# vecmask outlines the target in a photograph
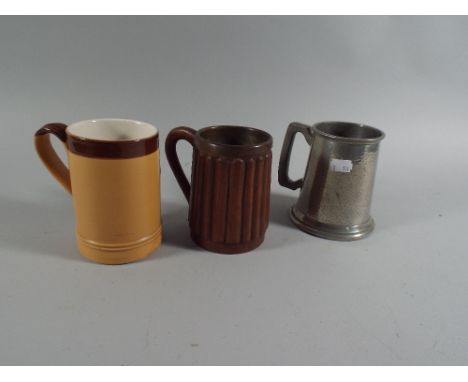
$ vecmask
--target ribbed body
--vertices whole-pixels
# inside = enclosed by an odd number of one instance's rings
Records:
[[[262,243],[268,225],[270,204],[271,160],[271,150],[259,155],[235,158],[211,155],[195,149],[193,154],[192,177],[192,189],[190,201],[189,221],[193,240],[203,247],[213,251],[227,253],[236,253],[245,252],[255,248]]]

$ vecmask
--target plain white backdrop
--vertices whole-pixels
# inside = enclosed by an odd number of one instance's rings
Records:
[[[10,17],[0,17],[0,113],[2,117],[0,212],[0,306],[0,361],[4,364],[466,364],[468,351],[467,261],[467,148],[468,20],[462,17]],[[267,130],[274,136],[271,224],[263,247],[243,256],[222,256],[198,250],[190,241],[186,220],[187,206],[161,151],[164,245],[146,261],[114,267],[93,264],[81,258],[75,247],[73,211],[70,198],[44,169],[33,151],[32,136],[42,124],[56,120],[67,123],[94,117],[118,117],[145,120],[160,128],[162,148],[167,131],[180,124],[197,128],[220,123],[243,124]],[[353,243],[332,242],[306,235],[291,225],[286,212],[298,194],[278,186],[276,175],[279,152],[287,124],[294,120],[309,123],[325,120],[344,120],[367,123],[383,130],[388,135],[382,143],[372,210],[377,230],[367,239]],[[299,140],[293,155],[293,174],[301,177],[308,152],[307,145]],[[190,151],[188,145],[180,145],[185,170],[190,171]]]

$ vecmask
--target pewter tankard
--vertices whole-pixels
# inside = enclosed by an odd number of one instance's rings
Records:
[[[374,222],[370,214],[370,208],[377,162],[379,143],[385,136],[383,132],[367,125],[344,122],[323,122],[310,126],[294,122],[289,125],[283,144],[278,171],[279,183],[283,186],[293,190],[302,188],[296,204],[290,209],[290,219],[303,231],[327,239],[348,241],[361,239],[369,234],[374,229]],[[295,136],[298,132],[303,134],[311,148],[304,178],[294,181],[289,178],[288,171],[292,146]]]

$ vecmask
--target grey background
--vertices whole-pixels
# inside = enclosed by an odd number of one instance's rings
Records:
[[[0,140],[0,364],[468,364],[468,197],[467,154],[468,18],[458,17],[163,17],[0,17],[0,111],[2,136]],[[162,143],[171,127],[187,124],[195,128],[222,123],[250,125],[269,131],[275,138],[271,222],[265,242],[257,251],[241,256],[223,256],[199,250],[190,242],[186,221],[187,205],[162,154],[162,187],[165,242],[160,249],[145,261],[125,266],[101,266],[82,259],[75,246],[73,209],[70,198],[41,165],[33,149],[32,134],[44,123],[54,121],[72,122],[95,117],[119,117],[145,120],[159,127]],[[276,175],[279,152],[287,124],[294,120],[309,123],[325,120],[347,120],[372,124],[388,133],[382,145],[373,204],[376,231],[366,240],[350,243],[331,242],[306,235],[292,226],[286,212],[298,193],[278,187]],[[304,140],[297,140],[293,160],[293,175],[301,176],[309,149]],[[190,172],[190,147],[182,143],[180,150],[185,168]]]

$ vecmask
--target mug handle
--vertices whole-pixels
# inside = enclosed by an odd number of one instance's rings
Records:
[[[61,160],[52,146],[50,139],[50,134],[54,135],[65,144],[67,139],[65,131],[67,125],[60,123],[49,123],[40,128],[35,134],[34,139],[35,148],[39,157],[48,170],[64,188],[67,192],[71,194],[71,187],[70,174],[69,170]]]
[[[290,189],[295,190],[303,186],[303,178],[294,181],[290,179],[289,174],[289,167],[291,152],[294,141],[295,136],[298,132],[302,134],[305,138],[308,144],[312,146],[313,139],[313,135],[311,131],[310,126],[300,123],[296,122],[292,122],[288,127],[283,143],[280,159],[278,171],[278,180],[281,185]]]
[[[176,149],[176,145],[179,140],[185,140],[189,143],[194,147],[194,141],[196,130],[189,127],[181,126],[182,127],[177,127],[171,130],[166,139],[165,144],[165,150],[168,161],[171,168],[176,178],[176,179],[186,198],[188,202],[190,198],[191,187],[189,181],[185,175],[179,160]]]

